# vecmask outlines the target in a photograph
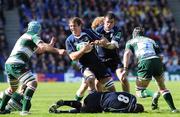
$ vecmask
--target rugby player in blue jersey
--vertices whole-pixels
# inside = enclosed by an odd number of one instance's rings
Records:
[[[117,24],[116,26],[117,19],[116,15],[111,12],[109,12],[104,16],[104,20],[103,25],[98,26],[95,30],[100,34],[104,36],[107,40],[107,44],[106,42],[105,45],[97,46],[97,48],[98,56],[99,56],[101,60],[105,65],[112,73],[116,73],[116,74],[118,78],[121,82],[122,86],[122,90],[128,92],[129,92],[129,81],[128,83],[127,79],[123,79],[120,75],[123,69],[123,67],[119,54],[120,38],[121,40],[122,33],[119,26],[118,28]]]
[[[69,20],[69,26],[72,33],[66,40],[66,49],[69,54],[69,56],[74,62],[74,60],[79,61],[79,62],[81,66],[81,71],[83,75],[85,81],[89,87],[89,91],[92,92],[96,91],[94,90],[100,91],[102,90],[98,87],[95,87],[95,83],[94,82],[96,78],[108,91],[115,91],[114,83],[110,74],[106,68],[101,62],[96,52],[96,50],[94,47],[93,42],[96,40],[102,40],[103,37],[102,37],[92,30],[83,30],[82,28],[83,24],[81,19],[77,17],[74,17]]]
[[[124,91],[128,92],[130,91],[129,87],[129,83],[127,79],[122,78],[121,75],[120,75],[123,70],[123,66],[120,58],[119,53],[120,39],[122,34],[120,28],[121,27],[116,26],[116,22],[117,20],[116,16],[112,12],[108,12],[104,17],[99,17],[95,18],[91,25],[92,29],[96,31],[99,34],[105,37],[106,38],[105,42],[107,43],[101,43],[101,40],[97,40],[94,42],[100,46],[98,46],[96,47],[98,55],[100,58],[102,62],[106,67],[108,69],[113,73],[115,73],[120,81],[121,81],[122,89]],[[81,86],[76,93],[75,99],[80,101],[83,97],[84,93],[85,92],[87,88],[87,84],[83,81],[82,82]],[[100,86],[99,87],[103,84],[100,83],[96,83]]]
[[[95,92],[90,94],[83,100],[85,101],[81,104],[79,101],[71,100],[60,100],[58,101],[49,108],[49,112],[52,113],[96,113],[105,112],[124,113],[134,113],[143,112],[144,110],[144,109],[143,105],[137,103],[136,97],[133,95],[126,92]],[[73,108],[75,109],[65,110],[61,109],[62,106],[69,106]]]

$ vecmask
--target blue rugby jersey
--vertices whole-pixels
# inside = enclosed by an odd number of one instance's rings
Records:
[[[77,37],[72,34],[66,39],[66,48],[69,54],[72,52],[78,51],[76,47],[77,45],[78,44],[82,42],[93,42],[93,41],[101,39],[101,35],[99,35],[94,31],[90,29],[85,29],[87,30],[82,30],[81,35],[78,37]],[[100,60],[97,54],[97,52],[95,48],[93,48],[89,53],[85,53],[79,60],[80,65],[83,66],[95,65],[100,62]]]
[[[134,112],[134,111],[136,108],[137,101],[135,96],[126,92],[96,92],[89,94],[84,100],[84,104],[87,110],[88,113],[88,111],[95,112],[101,112],[103,111],[108,112],[112,112],[127,113]]]
[[[121,31],[119,27],[115,26],[108,32],[105,32],[104,30],[104,26],[100,25],[102,26],[100,26],[96,28],[96,32],[107,38],[110,43],[112,40],[118,42],[118,46],[120,43],[121,35],[122,35]],[[118,59],[120,59],[119,54],[119,52],[117,48],[113,49],[107,49],[103,47],[98,46],[97,49],[98,55],[102,60],[103,61]]]
[[[106,93],[102,94],[100,103],[101,107],[102,109],[103,107],[103,111],[108,112],[121,112],[123,113],[134,112],[134,111],[136,107],[137,102],[135,101],[137,101],[135,96],[126,92],[108,92],[110,93]]]

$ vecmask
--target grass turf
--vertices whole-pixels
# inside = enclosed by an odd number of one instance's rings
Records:
[[[169,108],[164,100],[162,96],[160,97],[159,104],[160,109],[155,111],[151,111],[151,98],[143,98],[145,99],[138,98],[138,102],[143,104],[146,112],[142,113],[134,114],[125,114],[109,113],[89,114],[49,114],[48,111],[49,106],[59,99],[70,100],[74,99],[74,95],[80,84],[81,83],[64,83],[60,82],[62,83],[39,83],[38,89],[37,90],[32,100],[32,102],[31,115],[27,115],[29,116],[36,117],[83,117],[107,117],[105,116],[112,117],[117,117],[121,116],[126,117],[138,116],[143,117],[147,117],[152,116],[157,117],[166,117],[171,116],[175,117],[175,116],[179,117],[180,113],[171,113]],[[174,82],[176,81],[172,82],[166,82],[166,84],[168,88],[171,92],[174,99],[175,106],[179,109],[180,107],[180,95],[179,86],[180,82]],[[157,88],[155,82],[151,82],[150,86],[149,84],[149,89],[156,90]],[[0,83],[0,89],[1,91],[7,88],[8,84],[6,83]],[[9,115],[3,115],[4,117],[8,116],[15,117],[19,117],[19,112],[14,112]],[[132,82],[130,83],[131,87],[131,93],[135,94],[135,84],[136,83]],[[121,87],[118,81],[114,84],[116,85],[117,91],[121,91]]]

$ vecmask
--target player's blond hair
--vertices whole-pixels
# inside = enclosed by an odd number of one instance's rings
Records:
[[[84,24],[82,19],[78,17],[73,17],[69,19],[69,23],[72,22],[70,23],[77,24],[79,27],[80,25],[83,26],[83,24]]]
[[[91,25],[92,30],[93,29],[96,29],[99,25],[103,24],[104,17],[102,16],[98,16],[100,17],[96,17],[93,21]]]

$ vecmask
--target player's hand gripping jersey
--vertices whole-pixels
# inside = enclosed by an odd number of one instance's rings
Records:
[[[72,52],[79,51],[79,49],[82,47],[80,46],[85,46],[81,44],[84,43],[88,43],[89,41],[89,43],[94,41],[95,39],[99,39],[102,37],[96,33],[92,30],[84,30],[80,33],[82,34],[78,37],[77,37],[72,34],[67,38],[66,43],[66,48],[69,54]],[[99,59],[96,53],[96,51],[94,47],[93,47],[91,51],[89,51],[80,58],[79,61],[82,66],[93,65],[97,64],[98,61],[99,63]]]

